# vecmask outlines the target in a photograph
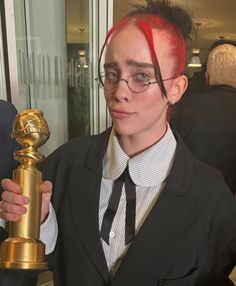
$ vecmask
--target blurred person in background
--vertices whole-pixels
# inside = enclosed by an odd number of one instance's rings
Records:
[[[192,153],[195,157],[221,171],[225,180],[234,195],[236,191],[236,177],[235,173],[236,167],[236,114],[235,110],[236,104],[236,46],[229,44],[218,44],[214,46],[209,54],[207,61],[206,78],[208,85],[207,92],[197,93],[193,96],[186,97],[177,104],[172,114],[171,123],[172,128],[178,132]]]
[[[194,95],[207,91],[209,87],[208,82],[206,76],[206,68],[207,66],[205,62],[202,66],[200,71],[197,71],[193,73],[192,78],[191,76],[188,80],[188,86],[183,96],[183,100],[185,96],[190,96]],[[236,46],[236,42],[231,40],[225,39],[221,39],[216,41],[210,46],[209,51],[210,54],[211,50],[220,45],[226,44],[230,44]]]

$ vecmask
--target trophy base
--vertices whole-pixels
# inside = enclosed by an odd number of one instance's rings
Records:
[[[48,265],[45,261],[45,245],[40,241],[32,238],[10,237],[2,242],[1,247],[0,268],[15,269],[27,269],[31,270],[42,269],[42,270],[47,269]]]

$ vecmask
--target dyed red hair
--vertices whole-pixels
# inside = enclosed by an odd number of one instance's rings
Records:
[[[102,47],[99,59],[99,78],[100,76],[100,64],[102,55],[106,45],[113,34],[120,30],[124,27],[131,22],[136,25],[139,30],[143,33],[147,41],[153,63],[155,67],[156,77],[160,83],[160,87],[164,95],[166,96],[166,92],[157,56],[155,51],[153,37],[153,30],[159,30],[164,32],[169,36],[165,38],[169,41],[168,42],[170,56],[172,56],[174,61],[174,65],[173,76],[177,76],[183,74],[185,67],[186,49],[184,37],[177,27],[160,16],[148,14],[141,14],[125,18],[113,26],[109,31]]]

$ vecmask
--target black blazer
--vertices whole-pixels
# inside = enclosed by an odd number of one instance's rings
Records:
[[[52,202],[56,211],[59,228],[59,233],[55,251],[48,258],[54,273],[55,286],[161,286],[225,285],[232,285],[227,277],[236,263],[236,225],[235,221],[236,213],[236,201],[224,182],[220,173],[193,158],[179,137],[178,139],[176,157],[165,187],[158,200],[135,238],[121,264],[114,278],[110,279],[100,239],[98,220],[99,194],[102,175],[102,161],[107,144],[110,131],[109,130],[99,135],[76,139],[64,145],[47,158],[42,165],[44,178],[52,181],[54,185]]]
[[[171,127],[178,132],[190,150],[195,157],[221,171],[224,177],[226,182],[234,194],[236,193],[236,114],[235,110],[236,104],[236,89],[229,86],[219,85],[221,86],[213,86],[206,92],[193,95],[187,96],[178,104],[176,106],[172,114]]]

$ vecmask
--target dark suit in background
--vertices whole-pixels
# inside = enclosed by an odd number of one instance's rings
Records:
[[[184,94],[183,97],[192,95],[207,91],[208,88],[206,79],[205,75],[206,69],[206,65],[203,65],[202,69],[201,70],[194,73],[193,76],[188,79],[188,85],[187,89]]]
[[[229,86],[218,85],[210,87],[209,92],[201,93],[191,97],[185,97],[181,103],[177,105],[172,115],[171,126],[178,132],[189,148],[195,157],[216,168],[222,172],[226,182],[234,194],[236,190],[236,89]]]
[[[18,143],[11,137],[12,127],[13,121],[17,113],[17,111],[14,105],[8,102],[1,100],[0,101],[0,180],[7,177],[10,178],[12,177],[12,173],[13,169],[17,167],[17,161],[14,160],[13,152],[19,147]]]
[[[172,115],[171,124],[172,128],[178,132],[189,148],[195,157],[216,168],[222,172],[226,182],[234,194],[236,193],[236,76],[236,46],[230,43],[224,43],[218,45],[210,51],[207,59],[206,78],[208,82],[209,88],[206,92],[198,93],[193,96],[186,96],[176,105]]]

